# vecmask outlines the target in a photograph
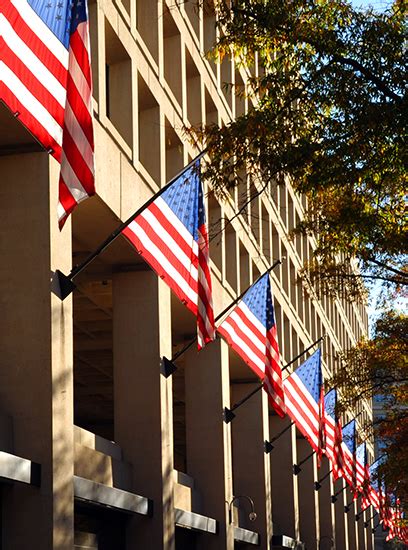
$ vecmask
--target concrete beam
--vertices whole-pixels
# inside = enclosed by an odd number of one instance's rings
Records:
[[[259,546],[260,542],[260,537],[258,533],[239,527],[234,526],[234,541],[252,545]]]
[[[8,482],[17,482],[37,486],[39,487],[41,482],[41,466],[27,459],[19,457],[3,451],[0,451],[0,480]]]
[[[153,502],[147,498],[119,489],[110,487],[78,476],[74,476],[74,495],[75,499],[99,506],[105,506],[126,513],[131,514],[152,515]]]
[[[216,520],[199,514],[182,510],[175,508],[175,522],[176,526],[181,527],[190,528],[198,531],[216,534],[218,529],[217,522]]]

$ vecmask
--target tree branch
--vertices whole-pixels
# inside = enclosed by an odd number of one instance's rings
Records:
[[[392,272],[405,278],[408,278],[408,273],[392,267],[384,263],[374,259],[369,259],[368,261],[373,264]]]
[[[366,79],[370,81],[385,95],[393,100],[398,101],[402,99],[402,97],[395,93],[378,77],[360,63],[354,59],[345,57],[338,54],[331,54],[332,58],[336,61],[344,65],[348,65],[352,67],[357,71],[364,75]]]

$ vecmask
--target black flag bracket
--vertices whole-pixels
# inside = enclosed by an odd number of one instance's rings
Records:
[[[269,441],[265,440],[264,445],[265,453],[268,454],[275,448],[273,444],[275,442],[285,433],[289,430],[294,423],[294,421],[291,421],[288,426],[287,426],[280,432]]]
[[[301,466],[307,461],[314,455],[315,451],[313,451],[302,460],[297,464],[295,464],[293,465],[293,469],[294,475],[297,475],[302,471]]]

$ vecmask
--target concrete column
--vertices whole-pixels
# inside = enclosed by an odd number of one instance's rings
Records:
[[[194,478],[196,486],[202,497],[202,508],[201,513],[217,520],[219,528],[218,536],[204,535],[198,538],[197,545],[198,550],[230,550],[234,549],[233,525],[229,523],[227,502],[231,501],[233,493],[232,483],[231,436],[231,426],[224,423],[222,419],[223,408],[230,405],[229,373],[228,364],[228,346],[223,340],[217,340],[197,354],[196,349],[186,353],[185,378],[186,400],[186,433],[187,455],[187,474]]]
[[[359,550],[359,543],[357,535],[357,526],[355,521],[355,517],[356,511],[355,502],[352,502],[350,506],[350,510],[345,516],[345,521],[347,522],[348,530],[348,541],[350,550]],[[353,495],[351,490],[348,488],[343,492],[344,496],[344,506],[352,501]]]
[[[300,525],[300,538],[302,542],[306,544],[308,550],[318,549],[317,542],[320,537],[318,506],[318,496],[314,490],[315,471],[316,467],[315,463],[316,455],[314,454],[312,459],[309,459],[301,466],[302,470],[297,476],[298,480],[299,515]],[[311,446],[307,440],[298,436],[297,443],[297,452],[298,450],[297,463],[298,463],[308,456],[312,450]]]
[[[232,424],[234,489],[234,495],[249,495],[254,501],[257,518],[254,523],[248,520],[248,503],[242,501],[242,506],[246,513],[241,515],[245,521],[239,526],[258,532],[260,536],[260,548],[265,550],[270,548],[272,533],[272,511],[271,492],[270,461],[264,450],[264,439],[269,440],[269,422],[268,399],[266,393],[262,390],[253,396],[237,411],[237,415]],[[249,384],[232,384],[231,390],[232,394],[232,403],[237,402],[260,384],[258,382]]]
[[[299,540],[299,517],[297,491],[297,479],[293,474],[293,464],[296,459],[295,441],[295,429],[293,425],[290,429],[281,436],[273,443],[274,447],[270,454],[271,467],[273,514],[273,526],[274,534],[281,535],[285,535]],[[282,419],[276,415],[270,415],[270,440],[291,423],[289,417]]]
[[[328,550],[334,547],[335,543],[335,513],[334,504],[331,503],[331,474],[329,478],[324,480],[318,493],[319,508],[320,528],[320,542],[319,550]],[[321,467],[317,475],[317,479],[327,475],[331,467],[331,463],[325,458],[322,459]]]
[[[339,494],[335,503],[335,514],[336,536],[336,549],[339,550],[343,549],[348,550],[349,548],[348,528],[348,524],[346,516],[344,512],[344,495],[345,491]],[[332,483],[332,496],[343,487],[345,482],[343,479],[340,479],[335,482],[337,483]]]
[[[371,506],[363,512],[363,522],[370,521],[369,522],[369,526],[366,528],[364,528],[365,534],[365,541],[366,547],[365,545],[366,550],[373,550],[374,546],[373,542],[372,525],[372,521],[368,520],[370,519],[374,512],[373,508]]]
[[[2,534],[4,548],[73,549],[73,391],[72,368],[72,298],[67,298],[63,303],[51,290],[51,278],[56,267],[69,273],[71,262],[71,229],[69,220],[61,233],[58,229],[57,214],[58,164],[45,153],[0,157],[0,251],[2,260],[0,267],[0,411],[12,418],[14,430],[14,454],[30,459],[42,465],[41,488],[15,485],[5,488],[3,493]]]
[[[115,440],[123,449],[124,457],[133,466],[133,491],[153,499],[153,518],[133,518],[129,520],[127,531],[127,548],[163,548],[170,550],[174,548],[173,462],[172,381],[161,374],[160,360],[163,355],[171,358],[171,331],[170,288],[152,271],[119,273],[113,275],[113,331],[114,353],[114,406]]]
[[[366,550],[367,546],[366,545],[366,531],[364,528],[364,514],[362,513],[361,504],[361,496],[360,496],[356,503],[355,509],[355,513],[360,515],[358,522],[356,522],[357,535],[358,539],[359,548],[363,550]]]

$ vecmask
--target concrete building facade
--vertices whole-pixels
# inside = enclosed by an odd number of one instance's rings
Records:
[[[293,464],[310,454],[310,447],[293,426],[275,442],[273,451],[267,454],[263,445],[290,423],[272,414],[265,392],[259,392],[241,408],[232,424],[223,423],[222,409],[238,401],[259,383],[252,371],[219,339],[198,354],[192,348],[177,361],[178,371],[170,378],[162,374],[161,357],[171,357],[195,335],[195,319],[122,237],[118,239],[75,280],[77,288],[67,300],[59,300],[55,269],[67,273],[197,154],[184,135],[184,125],[215,122],[226,123],[249,108],[248,102],[222,87],[226,81],[236,88],[245,88],[250,72],[227,60],[217,65],[203,56],[215,39],[215,15],[210,2],[196,11],[193,2],[170,0],[99,0],[89,4],[94,88],[97,196],[80,204],[61,233],[57,225],[58,165],[35,141],[6,108],[0,104],[0,342],[0,485],[1,493],[0,548],[7,550],[87,549],[116,550],[272,548],[372,550],[372,531],[354,518],[360,507],[359,500],[346,515],[343,506],[353,498],[347,488],[333,504],[330,497],[344,482],[326,481],[316,493],[313,482],[330,470],[325,458],[319,473],[315,457],[305,462],[299,475],[293,476]],[[257,188],[240,188],[220,203],[208,187],[206,191],[214,304],[216,315],[278,258],[286,258],[271,274],[282,361],[288,362],[323,334],[328,335],[322,344],[325,378],[338,366],[337,353],[352,346],[368,329],[365,305],[323,295],[300,273],[315,245],[313,238],[290,235],[304,213],[306,203],[288,184],[267,188],[239,217],[231,218]],[[371,418],[371,405],[363,402],[359,420],[362,426]],[[251,522],[249,497],[253,501],[257,518]]]

